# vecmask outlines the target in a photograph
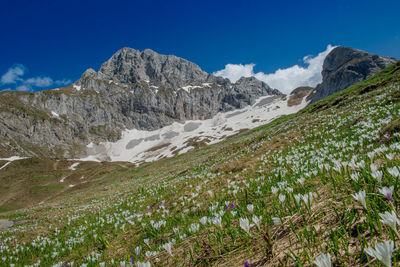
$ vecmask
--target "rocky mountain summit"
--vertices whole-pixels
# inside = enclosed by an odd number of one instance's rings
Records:
[[[214,76],[205,72],[197,65],[184,59],[171,55],[162,55],[148,49],[141,52],[131,48],[122,48],[103,64],[98,72],[88,68],[79,80],[69,87],[32,93],[10,92],[0,92],[0,133],[3,138],[0,147],[0,156],[20,155],[25,156],[45,156],[76,157],[86,154],[86,145],[91,142],[116,141],[121,137],[121,131],[127,129],[152,130],[180,121],[211,118],[219,112],[225,112],[254,104],[255,100],[261,96],[270,95],[280,95],[281,93],[255,78],[243,78],[235,83],[223,78]]]
[[[89,144],[100,144],[108,158],[114,158],[107,152],[110,142],[120,141],[124,132],[131,130],[154,131],[175,123],[183,123],[188,120],[208,120],[220,113],[245,108],[261,108],[277,117],[288,112],[296,112],[296,107],[305,104],[303,100],[306,96],[311,103],[369,77],[385,67],[395,62],[393,59],[370,54],[353,48],[337,47],[325,58],[322,72],[323,80],[310,96],[313,88],[303,87],[296,89],[289,98],[280,98],[281,93],[253,77],[243,78],[234,83],[226,79],[207,73],[194,63],[172,55],[161,55],[149,49],[141,51],[130,48],[122,48],[103,64],[97,72],[92,69],[86,70],[76,82],[67,87],[30,93],[10,91],[0,92],[0,157],[18,156],[75,158],[91,155],[88,151]],[[240,111],[231,122],[239,119],[250,120],[251,127],[267,121],[259,118],[273,118],[269,116],[249,117],[239,117]],[[277,96],[263,100],[255,105],[256,100],[263,96]],[[165,140],[155,147],[165,147],[169,142]],[[219,133],[222,138],[230,134]],[[277,112],[277,108],[288,109]]]
[[[308,98],[312,103],[317,101],[342,90],[356,83],[366,79],[390,65],[396,62],[396,59],[372,54],[364,51],[352,48],[340,46],[333,49],[326,57],[323,64],[322,76],[323,80],[321,84],[317,85],[314,92]]]

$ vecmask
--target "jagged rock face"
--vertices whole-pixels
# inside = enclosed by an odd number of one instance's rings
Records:
[[[254,78],[243,78],[233,84],[227,79],[216,77],[203,71],[196,64],[175,56],[160,55],[148,49],[141,52],[130,48],[123,48],[116,53],[96,71],[89,69],[71,86],[57,90],[49,90],[33,93],[8,92],[0,94],[0,98],[13,98],[7,105],[0,104],[0,133],[5,137],[0,145],[0,156],[16,155],[27,156],[52,156],[56,155],[64,157],[79,156],[77,147],[84,148],[89,142],[114,141],[119,139],[123,129],[154,130],[178,121],[193,119],[208,119],[220,112],[240,108],[253,103],[259,96],[282,94],[277,90],[273,90],[266,84]],[[18,103],[17,107],[9,103]],[[9,147],[13,148],[11,153]]]
[[[196,85],[207,82],[215,82],[216,78],[203,71],[198,65],[184,59],[171,55],[168,56],[159,54],[149,49],[147,49],[142,52],[129,48],[123,48],[116,53],[106,62],[100,68],[99,73],[103,74],[108,77],[112,77],[116,81],[120,83],[136,83],[142,81],[150,81],[153,85],[158,86],[162,85],[166,87],[177,88],[182,87],[189,84]]]
[[[395,59],[371,54],[361,50],[345,47],[335,47],[327,56],[324,61],[323,65],[322,78],[323,78],[322,83],[317,86],[313,94],[310,95],[308,99],[313,103],[328,96],[340,91],[356,83],[366,79],[397,61]]]
[[[119,123],[123,127],[150,130],[158,129],[177,120],[200,119],[210,118],[219,112],[240,108],[253,103],[260,96],[272,94],[280,94],[279,90],[273,90],[266,84],[254,78],[243,78],[233,84],[227,79],[216,77],[201,70],[199,66],[184,59],[173,56],[160,55],[149,49],[142,52],[129,48],[123,48],[113,55],[108,61],[103,64],[98,72],[88,69],[76,83],[84,91],[94,91],[107,96],[102,98],[102,102],[109,102],[107,109],[118,109],[111,114],[113,122]]]

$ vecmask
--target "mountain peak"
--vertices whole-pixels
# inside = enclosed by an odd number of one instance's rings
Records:
[[[116,52],[113,56],[102,65],[99,72],[118,82],[127,84],[134,83],[141,81],[150,81],[155,85],[176,89],[189,84],[195,84],[208,82],[209,74],[201,69],[199,66],[192,62],[172,55],[162,55],[150,49],[146,49],[141,52],[132,48],[124,47]]]
[[[326,57],[323,64],[322,77],[323,78],[322,83],[317,86],[313,94],[308,97],[313,103],[329,95],[330,95],[342,90],[355,83],[366,79],[397,61],[393,58],[385,57],[369,53],[365,51],[348,47],[340,46],[333,49]]]

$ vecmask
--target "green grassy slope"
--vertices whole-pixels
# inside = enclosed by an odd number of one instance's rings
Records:
[[[371,248],[377,243],[393,241],[396,247],[387,242],[388,259],[396,266],[400,261],[400,236],[395,226],[399,210],[400,144],[400,61],[371,78],[314,104],[295,114],[282,117],[268,124],[241,134],[220,143],[181,155],[136,167],[125,163],[83,163],[74,171],[68,170],[69,163],[63,162],[54,170],[52,161],[45,164],[40,159],[32,170],[32,175],[21,179],[29,184],[32,202],[45,201],[40,205],[12,212],[4,212],[3,217],[22,223],[0,232],[0,257],[2,266],[36,264],[40,266],[64,266],[73,262],[79,266],[128,266],[133,262],[147,262],[153,266],[242,266],[311,265],[323,255],[337,266],[364,266],[380,264],[384,259],[376,259]],[[70,188],[58,188],[57,179],[64,175],[90,175],[89,184]],[[14,162],[2,170],[9,173],[0,178],[22,171]],[[10,192],[8,188],[2,183],[1,191]],[[15,188],[20,188],[14,180],[9,182]],[[70,181],[79,184],[79,178]],[[47,185],[53,186],[44,190]]]

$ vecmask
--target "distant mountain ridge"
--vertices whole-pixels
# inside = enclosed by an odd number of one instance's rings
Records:
[[[194,63],[172,55],[161,55],[149,49],[141,51],[126,47],[119,50],[96,71],[88,68],[74,84],[67,87],[33,93],[15,92],[0,92],[0,157],[17,156],[74,158],[88,156],[88,145],[120,141],[123,131],[132,130],[153,131],[172,124],[189,120],[209,120],[220,113],[251,106],[262,96],[282,96],[280,91],[270,88],[267,84],[252,77],[239,79],[235,84],[221,77],[217,77],[204,71]],[[280,99],[279,107],[302,105],[304,96],[313,102],[345,88],[354,83],[367,78],[395,61],[394,59],[382,57],[352,48],[336,47],[325,59],[322,72],[323,80],[310,96],[311,88],[303,88],[294,92],[294,96]],[[277,110],[272,106],[278,99],[273,101],[267,100],[263,104],[266,110]],[[296,112],[297,108],[290,108],[291,112]],[[290,101],[285,104],[281,101]]]
[[[149,49],[141,52],[131,48],[122,48],[103,64],[98,72],[88,68],[79,80],[69,87],[32,93],[10,92],[0,92],[1,113],[0,132],[4,137],[0,146],[0,155],[78,157],[86,154],[86,145],[103,141],[117,141],[121,136],[121,131],[127,129],[152,130],[180,121],[191,119],[209,119],[218,113],[245,107],[254,103],[258,97],[268,95],[280,95],[281,93],[253,77],[241,79],[235,83],[223,78],[214,76],[205,72],[197,65],[184,59],[174,56],[161,55]]]

